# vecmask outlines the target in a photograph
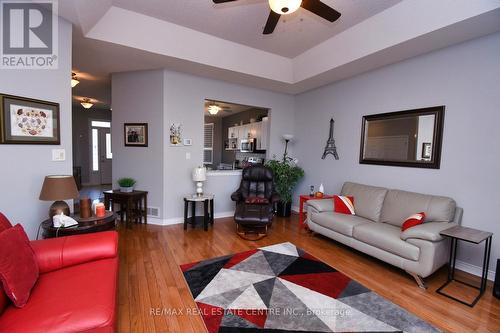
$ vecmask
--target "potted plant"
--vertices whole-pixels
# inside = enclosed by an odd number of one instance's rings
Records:
[[[125,177],[124,178],[120,178],[117,182],[120,188],[120,191],[129,193],[134,191],[134,187],[136,183],[136,180],[132,178]]]
[[[293,189],[299,181],[304,175],[303,169],[296,165],[296,161],[286,156],[281,160],[272,159],[266,162],[266,166],[273,170],[274,175],[276,190],[281,196],[281,201],[278,202],[277,207],[277,215],[281,217],[287,217],[291,215],[291,209]]]

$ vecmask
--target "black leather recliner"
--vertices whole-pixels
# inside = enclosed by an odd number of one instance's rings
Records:
[[[274,213],[274,204],[280,200],[280,195],[276,192],[273,174],[272,170],[262,165],[253,165],[242,170],[242,178],[239,189],[231,195],[231,199],[236,202],[236,208],[234,218],[237,225],[237,233],[244,239],[256,240],[266,236],[268,227],[271,225]]]

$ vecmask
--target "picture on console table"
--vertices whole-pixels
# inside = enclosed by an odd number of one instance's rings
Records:
[[[148,123],[124,123],[124,140],[125,146],[146,147],[148,147]]]
[[[37,144],[60,145],[60,131],[59,104],[51,102],[22,97],[0,94],[0,143],[7,144]]]

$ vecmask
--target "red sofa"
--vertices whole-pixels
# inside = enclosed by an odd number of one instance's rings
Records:
[[[0,332],[115,332],[118,265],[118,256],[117,252],[118,236],[115,231],[97,233],[41,240],[31,242],[39,267],[40,275],[32,290],[27,304],[22,308],[17,308],[12,305],[4,292],[0,282]],[[12,227],[9,221],[0,212],[0,232],[8,228]]]

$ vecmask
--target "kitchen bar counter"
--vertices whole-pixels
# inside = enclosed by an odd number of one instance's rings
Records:
[[[212,176],[241,176],[242,172],[242,169],[236,169],[234,170],[208,170],[207,172],[207,176],[211,177]]]

